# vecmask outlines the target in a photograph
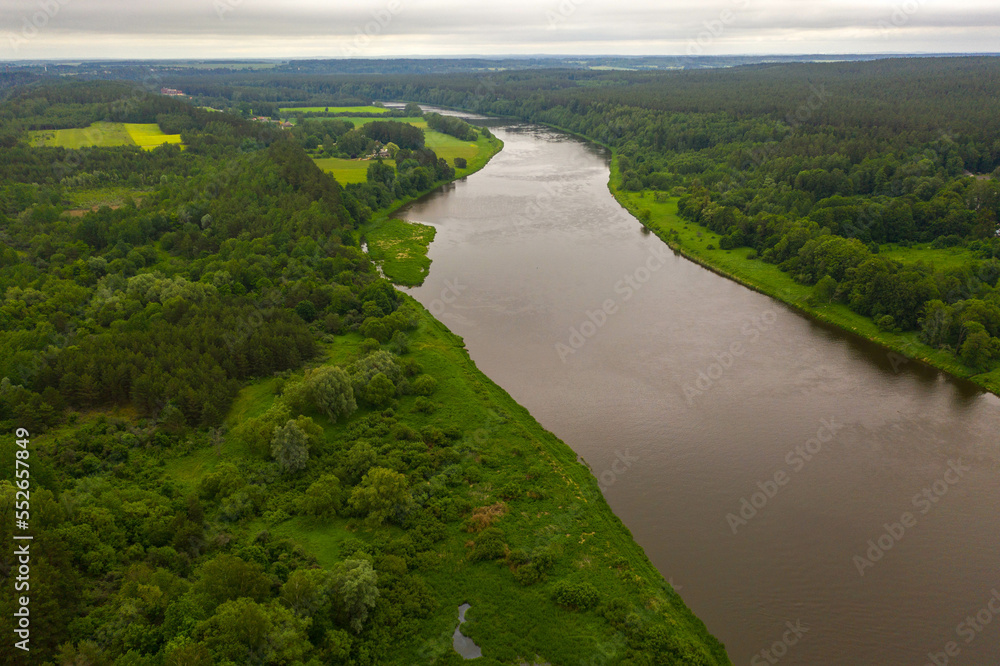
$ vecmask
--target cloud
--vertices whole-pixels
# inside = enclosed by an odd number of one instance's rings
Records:
[[[685,0],[669,2],[605,0],[517,0],[478,4],[448,0],[369,0],[365,2],[293,0],[278,3],[262,0],[176,0],[142,3],[117,0],[5,0],[0,31],[16,35],[41,12],[49,17],[19,57],[222,57],[336,55],[360,35],[367,35],[366,55],[566,53],[628,53],[677,54],[706,31],[712,35],[710,53],[779,53],[809,45],[809,52],[936,51],[994,50],[1000,30],[1000,5],[982,0],[809,0]]]

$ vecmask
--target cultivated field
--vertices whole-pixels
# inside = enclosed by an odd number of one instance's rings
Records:
[[[181,135],[165,135],[156,124],[97,122],[85,128],[34,131],[30,133],[31,146],[40,147],[63,147],[73,149],[88,147],[108,147],[128,145],[136,145],[148,150],[165,143],[181,144]]]
[[[317,106],[312,107],[283,108],[278,111],[283,115],[298,113],[354,113],[383,114],[389,112],[386,108],[371,106],[356,106],[352,107],[336,106],[325,107]]]

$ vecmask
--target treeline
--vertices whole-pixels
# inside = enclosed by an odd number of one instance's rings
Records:
[[[431,129],[450,135],[464,141],[475,141],[478,135],[475,128],[461,119],[453,116],[446,116],[436,113],[428,113],[424,116]]]

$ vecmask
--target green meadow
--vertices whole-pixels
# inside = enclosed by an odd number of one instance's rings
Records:
[[[181,144],[180,134],[172,135],[164,134],[156,124],[119,123],[109,122],[96,122],[85,128],[34,131],[29,134],[32,147],[61,147],[75,149],[90,147],[108,147],[134,145],[150,150],[163,144]]]
[[[333,106],[327,107],[313,106],[311,107],[304,107],[282,108],[278,110],[282,115],[286,115],[298,113],[356,113],[379,114],[388,113],[388,109],[382,107],[370,106]]]
[[[377,226],[366,234],[369,256],[380,265],[386,277],[396,284],[408,286],[420,286],[429,272],[431,261],[427,256],[429,245],[433,241],[436,231],[433,226],[407,222],[394,217]]]
[[[368,165],[373,164],[371,160],[336,158],[314,158],[315,163],[324,171],[331,174],[341,185],[366,182]],[[391,160],[384,160],[385,164],[395,167],[395,162]]]

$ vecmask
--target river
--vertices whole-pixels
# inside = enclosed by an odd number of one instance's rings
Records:
[[[477,365],[590,464],[609,503],[666,578],[727,648],[734,664],[885,665],[942,663],[1000,665],[1000,607],[1000,411],[997,397],[800,315],[789,308],[675,255],[619,206],[607,190],[609,157],[603,150],[548,128],[491,121],[506,147],[484,170],[402,209],[398,216],[437,227],[428,280],[410,292],[465,341]]]

